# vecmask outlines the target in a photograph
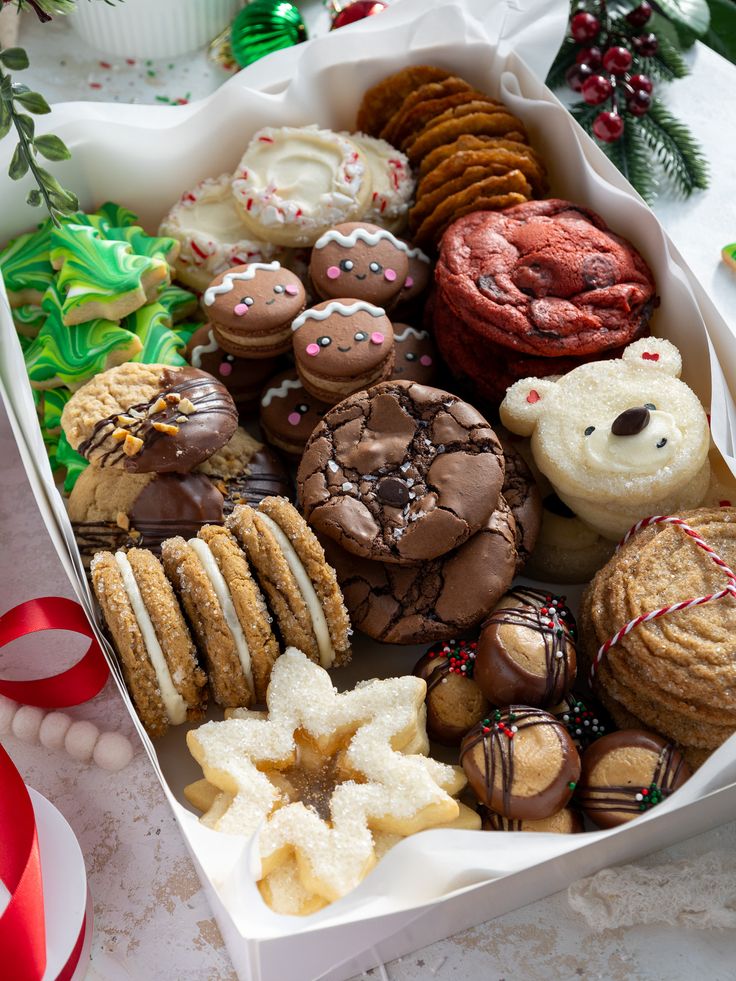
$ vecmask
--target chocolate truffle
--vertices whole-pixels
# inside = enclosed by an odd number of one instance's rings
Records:
[[[508,818],[496,813],[481,805],[479,809],[481,816],[483,830],[488,831],[515,832],[570,833],[579,833],[584,830],[582,817],[579,812],[571,808],[564,808],[549,817],[536,821]]]
[[[465,733],[486,716],[489,706],[478,686],[472,679],[477,646],[475,641],[449,641],[432,646],[415,665],[413,673],[427,682],[426,704],[427,708],[427,730],[429,737],[445,745],[459,745]]]

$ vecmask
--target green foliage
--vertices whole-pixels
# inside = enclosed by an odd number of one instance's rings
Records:
[[[703,36],[709,28],[710,22],[710,12],[707,0],[656,0],[657,6],[663,15],[678,27],[682,27],[698,37]]]
[[[654,154],[672,191],[688,198],[695,190],[702,190],[708,187],[708,165],[703,153],[685,125],[676,118],[659,99],[653,99],[649,112],[640,120],[641,134],[650,151]]]
[[[736,63],[736,4],[730,0],[708,0],[711,17],[709,29],[702,38],[703,42],[732,63]]]

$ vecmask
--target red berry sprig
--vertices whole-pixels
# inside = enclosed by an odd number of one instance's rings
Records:
[[[623,105],[631,115],[639,117],[647,113],[652,101],[653,83],[647,75],[632,70],[636,57],[650,57],[656,53],[658,44],[656,34],[643,33],[632,38],[616,34],[611,30],[605,0],[596,0],[596,13],[580,8],[570,18],[570,35],[579,46],[575,56],[575,63],[566,72],[566,80],[573,91],[580,93],[585,103],[591,106],[601,106],[601,111],[595,118],[592,125],[593,134],[602,142],[611,143],[620,139],[624,131],[624,120],[621,110]],[[626,21],[634,28],[644,28],[652,14],[652,6],[644,0],[626,14]]]

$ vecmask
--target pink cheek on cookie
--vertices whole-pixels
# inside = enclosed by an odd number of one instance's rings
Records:
[[[229,376],[232,372],[233,369],[231,364],[227,362],[223,362],[218,366],[218,371],[221,376]]]
[[[424,355],[420,357],[420,364],[424,366],[428,366],[432,365],[433,361],[430,355]]]
[[[287,420],[289,424],[296,427],[300,424],[301,420],[301,415],[297,412],[292,412],[287,416]]]
[[[331,266],[326,269],[326,274],[328,278],[333,280],[338,278],[340,275],[340,271],[339,267],[335,266]]]
[[[293,285],[288,285],[284,288],[286,294],[292,296],[296,296],[299,291],[297,286]]]
[[[319,345],[315,343],[311,343],[306,346],[306,354],[313,357],[318,355],[321,349]]]
[[[414,284],[414,280],[411,276],[407,276],[405,280],[404,287],[407,290],[412,288]]]
[[[384,334],[380,332],[371,333],[370,342],[376,345],[380,345],[384,342],[385,338]]]
[[[241,316],[247,313],[249,308],[245,303],[239,303],[234,306],[233,311],[236,316]]]
[[[384,275],[385,279],[389,282],[393,282],[396,280],[397,276],[396,272],[390,268],[385,268]]]

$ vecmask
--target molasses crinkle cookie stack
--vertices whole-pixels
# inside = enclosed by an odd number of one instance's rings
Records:
[[[517,467],[513,469],[514,511],[504,496],[505,464],[502,447],[490,426],[479,412],[453,394],[411,382],[389,381],[353,395],[328,411],[309,438],[298,472],[299,492],[304,514],[325,545],[328,558],[337,571],[354,626],[378,641],[403,644],[422,643],[460,636],[478,625],[507,589],[520,564],[518,551],[528,549],[539,519],[531,478],[523,491]]]

